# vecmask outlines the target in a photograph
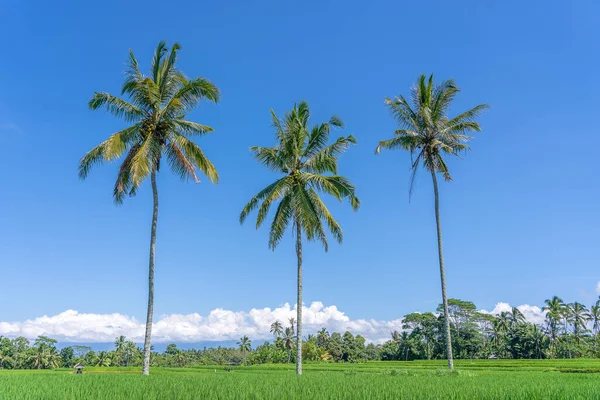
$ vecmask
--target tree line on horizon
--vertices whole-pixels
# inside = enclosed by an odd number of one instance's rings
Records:
[[[113,190],[115,203],[121,204],[125,197],[135,195],[143,181],[150,177],[153,199],[153,208],[150,239],[147,316],[143,353],[142,374],[149,375],[154,297],[155,252],[159,202],[156,176],[165,162],[176,175],[185,181],[191,179],[198,183],[197,169],[216,184],[219,179],[217,170],[202,150],[191,138],[211,133],[214,129],[185,118],[203,99],[216,103],[221,99],[219,89],[206,78],[189,79],[176,66],[180,45],[174,44],[169,51],[165,42],[159,42],[152,59],[149,76],[142,73],[134,53],[130,49],[127,69],[121,92],[127,99],[104,92],[96,92],[88,103],[91,110],[103,109],[130,124],[88,152],[79,163],[79,177],[85,180],[94,165],[118,159],[122,160]],[[302,305],[303,240],[318,241],[328,250],[327,232],[340,244],[343,240],[343,230],[320,197],[325,193],[340,201],[348,201],[354,211],[360,207],[354,184],[338,172],[338,159],[356,140],[353,135],[341,136],[330,143],[332,129],[344,127],[342,119],[334,115],[326,122],[310,125],[310,111],[307,101],[296,103],[281,119],[271,108],[271,118],[275,133],[275,145],[271,147],[253,146],[250,150],[257,161],[281,177],[254,195],[240,213],[240,224],[253,212],[257,211],[256,224],[257,229],[265,222],[271,209],[275,210],[269,226],[269,248],[275,250],[289,227],[294,234],[296,241],[297,275],[297,304]],[[432,76],[420,75],[408,99],[401,95],[384,101],[398,126],[392,138],[379,142],[375,151],[402,149],[411,155],[410,196],[419,169],[423,168],[431,174],[434,192],[434,203],[444,321],[445,352],[449,368],[453,369],[453,355],[443,252],[437,175],[448,181],[452,179],[444,156],[457,156],[468,149],[469,133],[482,130],[475,119],[489,106],[482,104],[452,117],[448,116],[449,109],[459,90],[453,79],[436,85]],[[302,374],[303,345],[302,334],[302,307],[297,307],[295,330],[296,374]]]
[[[578,302],[566,303],[556,295],[546,300],[543,309],[546,313],[544,324],[536,324],[527,320],[522,312],[516,307],[496,315],[479,312],[473,302],[452,298],[448,300],[449,321],[454,355],[457,359],[519,359],[600,358],[600,299],[589,308]],[[381,344],[367,343],[363,336],[349,332],[329,332],[324,328],[302,338],[302,359],[311,362],[344,362],[433,360],[446,358],[444,305],[440,304],[435,312],[413,313],[402,316],[402,331],[390,331],[390,339]],[[94,351],[90,346],[68,346],[58,350],[56,340],[42,335],[32,343],[24,337],[10,338],[0,336],[0,369],[51,369],[59,367],[71,367],[77,363],[99,367],[143,366],[144,350],[122,335],[115,339],[113,351]],[[298,334],[295,330],[296,320],[292,318],[288,321],[274,321],[269,328],[274,338],[253,348],[251,338],[244,336],[236,343],[236,347],[205,347],[201,349],[179,349],[175,343],[168,344],[162,354],[151,350],[150,365],[165,367],[187,367],[201,365],[229,366],[274,363],[296,363]]]

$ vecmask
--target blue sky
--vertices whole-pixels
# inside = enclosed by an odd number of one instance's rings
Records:
[[[156,315],[198,313],[205,315],[217,308],[235,311],[277,306],[295,301],[295,257],[291,232],[274,253],[267,248],[267,228],[255,231],[252,222],[240,227],[237,216],[248,199],[276,177],[255,162],[247,150],[252,145],[273,145],[269,108],[282,115],[295,101],[308,100],[316,123],[338,114],[347,125],[339,134],[353,133],[360,142],[342,157],[340,170],[354,182],[363,207],[355,214],[348,205],[327,201],[346,234],[343,246],[332,245],[326,255],[317,243],[305,247],[304,299],[335,306],[353,318],[392,320],[414,310],[433,310],[440,299],[431,181],[421,173],[411,203],[408,199],[409,156],[398,151],[372,155],[378,140],[391,137],[395,125],[383,104],[383,97],[407,92],[420,73],[434,73],[437,79],[455,78],[462,90],[453,112],[487,102],[493,108],[480,119],[483,130],[464,159],[449,162],[455,181],[440,186],[449,296],[472,300],[480,307],[491,309],[498,302],[539,305],[555,293],[568,301],[593,302],[600,274],[597,260],[600,188],[598,184],[595,123],[600,85],[598,38],[600,5],[592,1],[427,2],[358,2],[336,1],[190,2],[165,9],[162,3],[147,1],[143,6],[122,2],[2,2],[0,32],[6,40],[0,71],[0,135],[4,152],[0,160],[0,266],[2,280],[0,321],[20,321],[72,309],[87,313],[118,313],[144,320],[151,199],[149,184],[118,208],[111,198],[117,163],[99,167],[83,182],[77,178],[77,162],[88,150],[125,125],[106,113],[89,111],[86,104],[94,91],[119,92],[128,49],[133,49],[145,70],[159,39],[182,44],[179,65],[188,75],[208,77],[223,91],[219,105],[201,104],[189,119],[213,126],[215,133],[198,141],[221,173],[220,185],[182,183],[166,169],[159,176],[160,205],[156,279]]]

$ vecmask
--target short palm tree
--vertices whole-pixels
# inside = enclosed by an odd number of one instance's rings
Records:
[[[241,352],[244,353],[251,351],[251,340],[247,337],[249,336],[244,335],[240,340],[241,341],[237,342],[238,347]]]
[[[333,116],[328,123],[321,123],[309,128],[310,111],[307,102],[300,102],[281,121],[271,109],[271,114],[276,133],[276,147],[252,147],[251,150],[257,160],[270,169],[284,175],[282,177],[256,194],[243,209],[239,218],[242,224],[249,213],[258,208],[256,227],[260,227],[267,216],[272,204],[279,202],[270,227],[269,247],[274,251],[291,222],[296,234],[297,272],[297,317],[296,321],[297,353],[296,373],[302,374],[302,235],[303,231],[308,240],[319,240],[327,252],[328,246],[325,225],[340,244],[343,238],[341,227],[331,214],[319,196],[319,192],[331,195],[341,201],[345,198],[349,199],[352,208],[356,210],[360,203],[355,194],[355,188],[346,177],[338,175],[338,157],[352,144],[356,142],[353,136],[341,137],[331,144],[327,145],[331,127],[343,127],[342,120]]]
[[[174,44],[169,53],[165,42],[159,42],[152,61],[150,75],[146,76],[141,73],[135,55],[130,51],[128,68],[121,92],[129,96],[128,101],[104,92],[96,92],[88,104],[92,110],[103,108],[117,117],[132,125],[112,135],[105,141],[88,152],[82,159],[79,166],[79,177],[85,180],[94,164],[115,160],[126,154],[119,169],[113,193],[115,202],[119,205],[127,195],[134,196],[143,181],[150,175],[154,203],[151,229],[148,286],[148,302],[144,349],[143,374],[149,374],[151,337],[154,297],[154,269],[156,233],[158,212],[158,193],[156,179],[164,155],[174,173],[184,180],[191,178],[199,182],[195,168],[201,170],[213,183],[218,181],[217,171],[198,145],[187,137],[202,135],[212,132],[212,128],[185,119],[186,115],[203,99],[215,102],[220,98],[219,90],[210,82],[203,78],[188,79],[175,66],[180,45]]]
[[[422,74],[412,90],[412,105],[401,94],[393,99],[386,98],[385,101],[393,117],[397,120],[399,127],[392,139],[379,142],[376,153],[384,149],[403,149],[410,153],[412,162],[409,195],[411,194],[418,169],[421,164],[431,174],[434,192],[439,262],[440,270],[448,363],[449,368],[453,370],[453,363],[448,305],[442,245],[442,232],[440,219],[438,187],[436,174],[441,173],[446,181],[451,181],[451,176],[443,155],[458,156],[461,152],[469,149],[467,142],[472,138],[465,133],[481,131],[480,126],[475,120],[488,106],[484,104],[475,107],[452,118],[447,115],[450,106],[459,90],[453,80],[445,81],[434,87],[433,74],[428,79]]]
[[[283,330],[282,323],[277,320],[271,324],[270,331],[276,338],[280,336],[282,334]]]

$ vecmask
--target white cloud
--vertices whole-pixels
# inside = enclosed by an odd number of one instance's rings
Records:
[[[270,338],[270,324],[277,320],[287,325],[288,319],[296,316],[295,307],[287,303],[277,308],[255,308],[248,311],[234,311],[217,308],[205,316],[196,313],[163,315],[156,318],[153,327],[153,339],[154,343],[177,342],[195,342],[236,340],[245,335],[257,340]],[[60,341],[75,342],[112,342],[116,336],[123,335],[136,342],[143,342],[145,323],[133,317],[116,313],[110,314],[80,313],[74,310],[68,310],[56,315],[46,316],[20,322],[0,322],[0,335],[12,337],[23,336],[32,339],[40,335],[50,336]],[[390,332],[396,330],[401,331],[402,318],[384,321],[372,319],[352,319],[334,305],[326,306],[320,302],[314,302],[303,309],[303,334],[315,333],[324,326],[330,332],[343,332],[347,330],[365,337],[369,342],[382,343],[390,338]],[[538,324],[543,324],[545,313],[538,307],[525,304],[517,307],[529,321]],[[504,311],[511,311],[509,303],[499,302],[492,311],[481,310],[481,312],[496,315]]]
[[[533,306],[526,304],[522,305],[516,307],[522,312],[528,322],[540,325],[544,322],[546,313],[540,308],[536,306]],[[498,315],[503,312],[509,312],[512,310],[512,306],[504,302],[500,302],[496,304],[494,309],[490,311],[485,310],[481,310],[482,314],[483,313],[494,315]]]
[[[599,296],[600,294],[600,281],[599,281],[596,286],[596,292]]]
[[[271,337],[269,330],[272,322],[278,320],[284,324],[288,324],[288,319],[296,316],[295,308],[287,303],[277,308],[252,309],[248,312],[214,309],[206,317],[196,313],[183,315],[179,314],[164,315],[156,319],[153,328],[153,341],[157,343],[162,342],[190,342],[236,340],[243,335],[247,335],[253,339],[267,339]],[[79,342],[110,342],[121,334],[136,342],[143,342],[144,322],[122,314],[92,314],[80,313],[74,310],[68,310],[57,315],[40,317],[22,322],[0,322],[0,335],[13,337],[21,335],[31,339],[41,335],[50,336],[60,341]],[[303,306],[303,334],[314,333],[324,327],[331,331],[343,332],[349,330],[356,334],[362,334],[367,340],[379,343],[388,339],[392,330],[401,330],[401,319],[388,321],[366,320],[352,320],[335,306],[325,306],[320,302],[314,302],[309,306]]]

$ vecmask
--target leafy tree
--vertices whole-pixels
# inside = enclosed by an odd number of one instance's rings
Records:
[[[273,147],[252,147],[251,150],[258,161],[268,168],[285,175],[262,190],[251,199],[243,209],[239,218],[242,224],[249,213],[258,208],[256,227],[260,227],[267,216],[272,204],[279,202],[271,224],[269,240],[269,247],[273,250],[277,247],[291,221],[296,235],[297,277],[297,341],[296,374],[302,374],[302,232],[309,241],[319,240],[327,252],[328,246],[324,224],[340,244],[343,238],[341,227],[331,214],[319,196],[319,192],[331,195],[341,201],[345,198],[349,199],[353,209],[359,208],[359,201],[355,194],[355,188],[346,177],[338,175],[338,157],[352,144],[356,142],[352,135],[338,138],[334,143],[327,145],[331,127],[343,127],[342,120],[333,116],[328,123],[321,123],[309,128],[310,111],[307,102],[300,102],[281,121],[271,109],[271,114],[276,133],[277,144]]]
[[[73,365],[74,353],[73,348],[69,346],[62,349],[61,348],[60,354],[62,365],[66,367],[70,367]]]
[[[193,178],[197,183],[196,167],[200,170],[213,182],[219,181],[216,169],[196,144],[187,137],[191,136],[204,135],[213,131],[210,127],[186,120],[186,116],[203,98],[216,103],[219,99],[219,90],[210,82],[203,78],[188,79],[175,66],[180,45],[174,44],[169,53],[165,42],[159,42],[152,61],[149,77],[142,74],[134,54],[130,50],[128,69],[122,88],[122,94],[130,96],[128,101],[104,92],[96,92],[88,104],[92,110],[103,108],[117,117],[132,125],[112,135],[105,141],[88,152],[82,159],[79,166],[79,177],[85,180],[94,164],[115,160],[126,154],[119,169],[113,193],[115,202],[120,205],[126,195],[134,196],[142,182],[150,175],[153,197],[153,209],[151,230],[148,283],[148,304],[144,348],[144,362],[142,374],[149,375],[151,344],[151,335],[154,300],[154,284],[155,250],[158,209],[158,193],[156,175],[160,170],[161,162],[164,155],[173,172],[183,180]]]
[[[172,343],[172,344],[167,345],[165,352],[165,354],[174,355],[178,353],[179,353],[179,348],[178,350],[177,345]]]
[[[446,340],[448,364],[449,368],[453,369],[452,347],[445,274],[442,246],[442,233],[439,208],[439,197],[436,173],[441,173],[446,181],[451,181],[451,176],[448,167],[444,159],[445,154],[457,156],[462,152],[469,149],[467,142],[471,139],[465,133],[481,131],[480,126],[475,120],[481,112],[488,108],[486,104],[479,105],[453,118],[448,117],[448,110],[451,104],[459,90],[453,80],[445,81],[435,87],[432,74],[427,81],[425,75],[421,75],[412,90],[412,105],[401,95],[393,99],[386,98],[385,101],[393,117],[397,120],[399,127],[392,139],[381,141],[376,150],[377,154],[383,149],[402,149],[410,152],[412,160],[412,175],[409,193],[412,192],[414,180],[419,167],[422,164],[432,177],[434,192],[439,261],[442,292],[443,308],[445,319]]]

